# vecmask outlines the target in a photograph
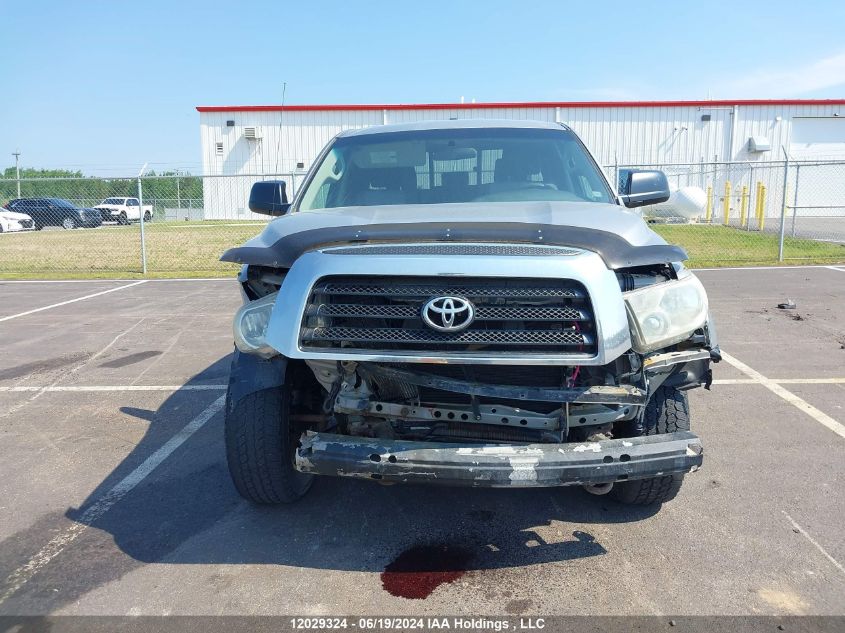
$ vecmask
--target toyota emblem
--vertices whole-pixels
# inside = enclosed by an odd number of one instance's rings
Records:
[[[444,332],[456,332],[461,331],[468,327],[474,320],[474,308],[471,302],[465,298],[454,296],[444,296],[431,299],[422,308],[422,319],[430,328]]]

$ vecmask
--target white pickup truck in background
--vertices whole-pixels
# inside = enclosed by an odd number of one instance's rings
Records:
[[[101,213],[103,221],[116,221],[120,224],[128,224],[133,221],[140,221],[142,211],[143,213],[144,221],[148,222],[152,220],[152,205],[147,205],[141,206],[138,198],[128,197],[109,197],[93,208]]]

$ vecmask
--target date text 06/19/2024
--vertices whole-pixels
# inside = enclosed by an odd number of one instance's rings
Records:
[[[336,617],[294,617],[289,620],[293,630],[313,630],[356,629],[365,631],[376,630],[423,630],[493,631],[497,632],[510,630],[521,631],[541,630],[545,628],[545,618],[531,618],[527,617],[511,618],[451,617],[362,617],[358,618]]]

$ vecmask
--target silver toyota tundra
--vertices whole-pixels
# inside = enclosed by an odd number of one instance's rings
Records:
[[[226,410],[225,435],[229,469],[238,492],[247,499],[266,504],[293,502],[307,492],[315,475],[345,476],[376,481],[500,487],[577,486],[633,504],[659,504],[675,497],[686,474],[702,465],[702,442],[691,432],[686,390],[711,383],[710,363],[721,359],[705,292],[698,278],[683,266],[685,250],[665,243],[632,208],[662,202],[670,196],[665,175],[656,171],[620,170],[618,183],[610,183],[578,137],[565,125],[535,122],[462,120],[373,127],[340,133],[322,152],[291,202],[284,181],[256,182],[249,199],[252,211],[277,216],[258,237],[223,254],[222,260],[243,264],[239,277],[245,303],[233,319],[235,345]]]

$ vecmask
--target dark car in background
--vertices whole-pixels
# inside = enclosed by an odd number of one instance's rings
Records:
[[[100,226],[102,222],[102,217],[100,212],[94,209],[86,208],[81,208],[66,200],[58,198],[23,198],[13,200],[6,205],[9,210],[29,215],[33,220],[37,231],[47,226],[56,226],[71,229],[80,227],[91,228]]]

